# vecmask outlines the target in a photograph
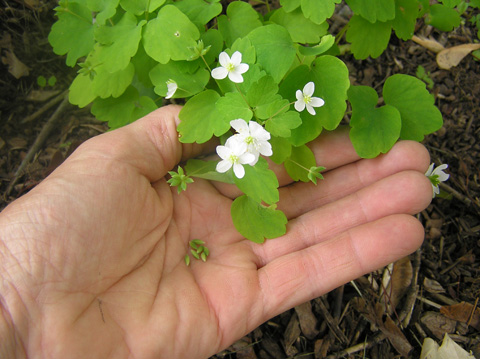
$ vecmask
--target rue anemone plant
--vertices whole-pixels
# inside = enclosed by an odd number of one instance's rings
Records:
[[[399,74],[388,77],[381,88],[383,103],[373,87],[350,85],[348,70],[340,55],[347,47],[357,59],[379,56],[387,46],[393,31],[398,38],[406,40],[412,37],[417,19],[421,18],[435,26],[448,29],[460,23],[457,7],[465,1],[444,0],[432,5],[429,0],[345,0],[352,13],[349,23],[336,34],[330,34],[328,22],[341,0],[280,0],[276,7],[267,0],[254,7],[251,2],[237,1],[222,3],[217,0],[61,0],[55,10],[58,19],[51,29],[49,40],[56,54],[65,55],[67,66],[78,66],[78,74],[70,86],[69,101],[81,107],[91,104],[91,111],[99,120],[106,121],[111,129],[123,126],[147,114],[172,99],[185,103],[180,113],[179,138],[182,143],[203,143],[216,136],[220,141],[217,160],[192,159],[171,174],[170,184],[177,187],[180,195],[196,177],[234,184],[244,193],[233,201],[231,212],[236,229],[249,240],[259,242],[282,235],[286,230],[287,217],[275,207],[279,199],[278,181],[266,158],[284,166],[293,180],[317,183],[323,169],[307,145],[325,130],[334,130],[344,118],[348,118],[350,138],[357,153],[364,158],[372,158],[386,152],[400,139],[419,141],[442,126],[442,117],[424,83],[415,77]]]

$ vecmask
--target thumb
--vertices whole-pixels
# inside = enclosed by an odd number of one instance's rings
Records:
[[[137,169],[140,174],[148,178],[150,182],[154,182],[165,176],[175,165],[184,160],[214,151],[216,143],[212,141],[202,144],[181,144],[178,139],[177,126],[180,121],[178,116],[182,107],[175,105],[169,105],[158,109],[138,120],[126,126],[101,135],[91,139],[84,144],[82,151],[85,156],[85,151],[93,153],[100,153],[105,157],[120,161]]]

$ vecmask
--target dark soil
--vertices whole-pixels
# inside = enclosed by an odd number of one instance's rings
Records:
[[[480,358],[480,310],[476,308],[480,292],[479,262],[475,260],[480,254],[480,143],[476,142],[480,135],[480,62],[470,55],[450,70],[440,70],[435,60],[435,54],[412,41],[401,41],[393,37],[387,51],[378,58],[358,61],[348,54],[343,57],[349,68],[352,83],[373,86],[379,91],[388,76],[399,72],[415,76],[418,65],[425,68],[434,84],[431,90],[444,117],[444,126],[424,141],[435,164],[448,163],[450,178],[444,187],[442,198],[435,198],[430,206],[418,216],[426,228],[425,242],[419,251],[389,268],[380,270],[312,301],[275,317],[214,358],[388,358],[401,357],[418,358],[424,338],[431,337],[438,341],[447,333],[460,345]],[[0,71],[0,209],[35,186],[83,141],[107,130],[106,126],[93,118],[88,109],[81,109],[68,105],[62,113],[53,130],[25,167],[17,174],[21,164],[49,119],[60,105],[64,93],[76,72],[66,67],[63,59],[53,53],[47,39],[49,28],[55,19],[52,10],[56,1],[44,0],[2,0],[3,6],[0,10],[0,42],[2,61]],[[467,13],[465,23],[451,33],[440,33],[420,23],[415,34],[434,38],[447,47],[478,41],[477,31],[467,19],[472,15]],[[384,273],[392,274],[392,288],[387,296],[380,296]],[[38,76],[56,76],[56,85],[42,88],[37,83]],[[56,97],[58,101],[39,116],[31,116]],[[18,78],[13,77],[11,65],[22,74],[20,61],[29,69]],[[464,307],[451,307],[464,301]]]

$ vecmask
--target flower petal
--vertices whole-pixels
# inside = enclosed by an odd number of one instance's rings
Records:
[[[229,157],[231,155],[232,151],[231,149],[225,146],[221,146],[221,145],[216,147],[216,151],[220,158],[225,159]]]
[[[300,112],[304,110],[306,105],[304,101],[303,100],[299,100],[295,102],[294,106],[297,111]]]
[[[221,173],[225,173],[226,172],[232,167],[232,163],[231,162],[226,160],[223,160],[219,162],[216,167],[216,171]]]
[[[429,177],[429,175],[430,177],[433,171],[434,163],[431,163],[429,167],[425,173],[425,176]]]
[[[239,51],[235,51],[230,59],[230,61],[235,67],[241,64],[242,56],[242,55]]]
[[[320,107],[324,105],[325,103],[323,99],[316,97],[311,97],[311,101],[310,101],[309,105],[315,107]]]
[[[230,126],[236,130],[239,133],[249,132],[249,126],[245,120],[243,119],[236,119],[231,121],[230,122]]]
[[[240,74],[242,74],[248,71],[249,67],[249,65],[244,63],[242,63],[238,65],[235,65],[235,68],[233,72]]]
[[[315,86],[314,82],[309,82],[304,86],[303,93],[306,96],[312,96],[314,92],[315,88]]]
[[[222,67],[218,67],[214,69],[213,69],[211,73],[212,77],[219,80],[226,78],[228,74],[228,70],[226,68]]]
[[[233,169],[234,173],[237,178],[243,178],[245,174],[245,170],[241,164],[236,163],[236,164],[233,165]]]
[[[239,158],[238,163],[243,164],[251,164],[254,160],[255,162],[256,157],[258,157],[259,156],[249,152],[247,152],[238,157]]]
[[[229,72],[228,75],[229,78],[232,82],[237,83],[242,83],[243,81],[243,76],[241,74],[234,72]]]
[[[307,111],[312,115],[316,115],[316,113],[314,109],[310,104],[306,104]]]
[[[303,101],[304,103],[304,99],[303,92],[301,90],[297,90],[296,93],[296,97],[298,101]]]
[[[259,146],[258,151],[264,156],[271,156],[273,153],[271,144],[265,141],[260,143],[259,142]]]
[[[171,80],[170,80],[168,81],[167,82],[167,93],[165,97],[165,99],[170,99],[175,93],[178,87],[177,83],[175,81]]]
[[[232,61],[226,52],[221,52],[219,56],[219,62],[222,67],[227,67],[227,65]]]

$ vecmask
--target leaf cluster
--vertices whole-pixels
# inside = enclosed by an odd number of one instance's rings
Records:
[[[177,85],[172,100],[186,102],[180,113],[179,136],[182,143],[204,143],[215,137],[223,140],[231,134],[230,121],[240,118],[261,124],[271,134],[272,162],[283,164],[292,180],[317,183],[325,168],[318,164],[308,144],[324,131],[336,129],[346,114],[350,117],[350,138],[360,157],[372,158],[388,151],[398,139],[422,140],[424,136],[442,127],[442,118],[423,82],[417,78],[405,75],[394,75],[387,79],[383,87],[383,103],[379,103],[378,93],[371,87],[351,86],[347,66],[339,57],[339,43],[345,33],[355,58],[378,57],[386,47],[393,30],[400,39],[411,39],[418,18],[424,17],[433,26],[447,30],[459,23],[462,0],[444,0],[432,5],[428,0],[344,0],[354,13],[348,24],[337,34],[329,34],[328,20],[341,0],[280,0],[280,6],[263,15],[256,11],[249,2],[234,1],[224,6],[217,0],[61,0],[56,10],[58,20],[52,27],[49,40],[56,54],[66,55],[66,65],[79,67],[78,74],[70,86],[69,101],[81,107],[91,104],[91,111],[99,120],[107,121],[111,129],[123,126],[145,115],[166,103],[164,99],[172,81]],[[254,166],[245,166],[245,177],[237,178],[231,172],[221,173],[216,171],[217,161],[191,160],[170,175],[169,184],[176,187],[179,194],[195,177],[235,184],[244,194],[234,200],[231,209],[233,222],[240,233],[252,241],[259,242],[282,235],[286,230],[287,218],[275,207],[279,200],[278,181],[267,160],[261,158]],[[228,79],[216,80],[211,77],[212,69],[219,66],[218,57],[223,50],[230,56],[237,51],[242,54],[242,62],[250,66],[241,83],[233,83]],[[326,102],[313,115],[306,111],[295,111],[296,92],[310,82],[315,84],[315,95]],[[195,251],[199,258],[209,256],[206,247],[196,246]],[[352,114],[346,112],[350,103]]]

